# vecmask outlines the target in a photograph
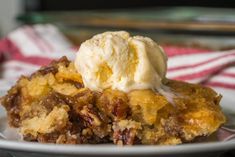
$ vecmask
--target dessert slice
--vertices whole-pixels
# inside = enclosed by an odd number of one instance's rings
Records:
[[[101,92],[96,92],[84,87],[81,76],[76,70],[73,63],[63,56],[60,60],[52,62],[49,66],[43,67],[29,77],[22,76],[15,85],[9,90],[7,95],[3,97],[1,103],[7,110],[9,125],[20,129],[20,132],[26,141],[35,141],[48,143],[91,144],[106,143],[125,144],[129,145],[138,144],[178,144],[192,141],[198,137],[208,136],[217,130],[219,126],[225,122],[225,118],[219,105],[221,95],[219,95],[210,88],[171,80],[167,80],[165,83],[174,93],[178,93],[179,97],[175,97],[172,102],[168,101],[162,94],[148,89],[144,90],[134,90],[127,93],[117,90],[107,89]]]

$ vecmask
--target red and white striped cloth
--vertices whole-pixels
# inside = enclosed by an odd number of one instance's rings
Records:
[[[0,76],[0,90],[5,90],[9,89],[9,87],[13,85],[19,76],[24,75],[28,75],[38,69],[40,66],[49,64],[53,59],[57,59],[65,55],[70,59],[74,59],[75,51],[74,47],[56,27],[50,24],[38,25],[40,24],[32,26],[24,26],[19,28],[12,32],[6,37],[0,40],[0,63],[1,67]]]
[[[5,38],[0,41],[0,58],[2,69],[1,68],[0,90],[6,90],[13,84],[20,75],[27,75],[38,69],[42,65],[46,65],[53,59],[57,59],[64,55],[68,56],[68,58],[73,59],[75,50],[72,45],[55,26],[47,24],[45,25],[24,26],[12,32]],[[213,87],[234,90],[235,92],[235,50],[215,52],[208,50],[170,46],[163,47],[168,55],[168,70],[167,77],[173,79],[196,83],[199,83]]]

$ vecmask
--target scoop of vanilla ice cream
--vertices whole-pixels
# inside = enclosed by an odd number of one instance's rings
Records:
[[[120,90],[126,92],[136,89],[158,89],[160,86],[163,78],[165,78],[167,66],[167,59],[166,55],[160,46],[151,39],[147,37],[137,36],[131,37],[128,32],[122,31],[118,31],[116,32],[107,32],[100,34],[96,35],[90,39],[81,44],[80,48],[76,55],[75,66],[77,70],[82,76],[85,87],[97,91],[102,91],[103,89],[110,88]]]

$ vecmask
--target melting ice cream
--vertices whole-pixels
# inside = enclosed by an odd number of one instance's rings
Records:
[[[108,88],[120,90],[126,92],[136,89],[157,89],[161,86],[163,78],[165,78],[167,66],[167,59],[166,55],[161,47],[155,42],[151,39],[147,37],[139,36],[130,36],[129,32],[121,31],[115,32],[107,32],[100,34],[96,35],[90,39],[81,44],[81,46],[76,56],[75,65],[78,71],[82,76],[84,84],[87,88],[97,91],[101,91],[104,89]]]

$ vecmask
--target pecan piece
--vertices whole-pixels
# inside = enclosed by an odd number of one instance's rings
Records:
[[[4,96],[1,100],[2,105],[6,108],[9,119],[8,118],[9,122],[10,125],[15,127],[19,127],[20,123],[20,114],[19,116],[20,112],[21,100],[21,92],[19,88],[15,86],[15,87],[12,88],[5,97]]]
[[[119,130],[114,132],[113,137],[113,142],[118,145],[133,145],[136,137],[136,131],[133,129],[124,129],[123,131]]]
[[[129,113],[130,111],[130,109],[128,105],[128,100],[127,96],[123,93],[119,91],[114,90],[105,90],[97,99],[97,106],[102,112],[116,121],[116,120],[125,119]]]
[[[140,142],[140,141],[137,135],[138,135],[138,133],[141,128],[141,124],[137,122],[129,120],[121,120],[121,121],[114,123],[113,128],[114,131],[113,136],[113,140],[114,144],[121,145],[128,145],[139,144]]]
[[[55,75],[58,71],[58,68],[54,66],[45,66],[47,67],[42,67],[38,72],[42,75],[47,75],[45,74],[51,73]]]
[[[82,110],[80,112],[81,117],[86,121],[88,125],[96,127],[101,125],[101,121],[97,114],[90,108],[87,107],[89,106],[84,106]]]

